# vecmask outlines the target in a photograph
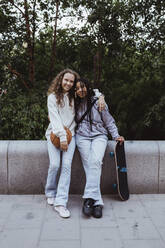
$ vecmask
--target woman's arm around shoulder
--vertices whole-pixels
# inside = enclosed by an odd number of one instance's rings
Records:
[[[98,104],[99,110],[100,112],[105,109],[105,104],[106,106],[104,96],[99,90],[100,89],[93,89],[94,93],[95,93],[95,97],[99,98],[98,99]]]

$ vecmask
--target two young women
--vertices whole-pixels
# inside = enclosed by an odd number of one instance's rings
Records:
[[[74,154],[75,146],[75,130],[76,126],[75,117],[75,109],[74,105],[75,97],[75,92],[76,84],[79,79],[79,75],[75,72],[69,69],[66,69],[59,73],[53,81],[48,91],[48,99],[47,103],[48,107],[48,112],[50,123],[46,131],[46,134],[48,146],[48,151],[50,163],[49,166],[46,186],[45,188],[45,192],[47,199],[48,204],[54,205],[54,209],[58,212],[61,217],[65,218],[70,217],[70,213],[67,208],[67,204],[69,191],[71,170],[72,159]],[[58,149],[51,143],[50,136],[51,131],[60,138],[60,149]],[[68,145],[67,141],[66,132],[64,126],[68,127],[72,134],[72,139],[70,144]],[[59,179],[57,186],[57,176],[60,165],[60,160],[62,163]],[[78,109],[79,102],[78,101],[79,95],[76,101],[76,109]],[[94,204],[86,204],[86,208],[90,205],[92,209]],[[86,169],[86,164],[84,167],[87,175],[89,175]],[[97,203],[97,199],[93,198],[94,203]],[[62,150],[62,156],[60,155]],[[82,89],[82,84],[80,88]],[[84,92],[84,89],[81,91]],[[89,181],[87,178],[87,182]]]

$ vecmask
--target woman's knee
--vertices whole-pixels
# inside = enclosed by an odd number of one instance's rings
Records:
[[[63,159],[62,163],[62,167],[70,168],[72,164],[72,159],[66,158],[68,159]]]
[[[95,158],[91,160],[91,168],[94,167],[92,168],[100,169],[102,165],[102,160],[99,158]]]
[[[71,172],[71,167],[67,165],[62,165],[61,172],[63,174],[70,176]]]

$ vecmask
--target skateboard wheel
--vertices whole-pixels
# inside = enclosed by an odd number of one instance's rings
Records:
[[[120,171],[121,172],[127,172],[127,168],[123,167]]]
[[[110,152],[110,157],[113,157],[114,156],[114,152]]]

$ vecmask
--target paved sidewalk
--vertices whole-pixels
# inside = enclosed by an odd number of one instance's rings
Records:
[[[47,205],[45,199],[44,195],[0,195],[0,248],[86,248],[90,248],[92,247],[99,248],[165,248],[165,195],[131,195],[130,200],[122,203],[117,196],[109,195],[103,196],[105,205],[103,211],[103,218],[99,219],[92,218],[88,219],[82,216],[81,209],[82,201],[80,196],[75,195],[71,195],[69,199],[69,208],[71,211],[71,218],[67,219],[62,219],[53,209],[53,207]]]

